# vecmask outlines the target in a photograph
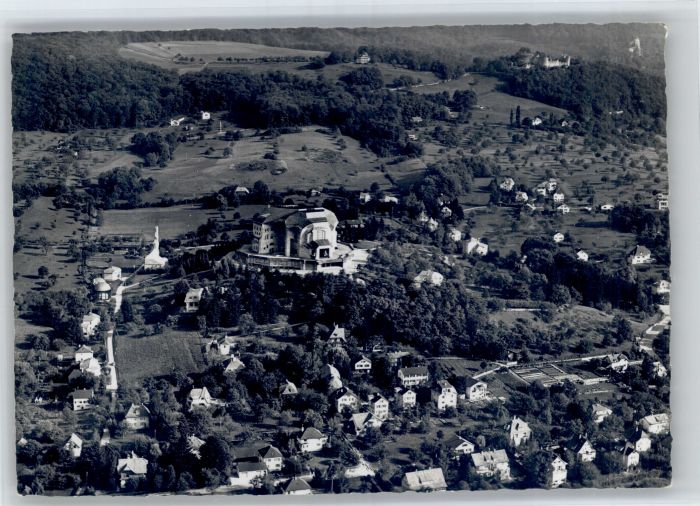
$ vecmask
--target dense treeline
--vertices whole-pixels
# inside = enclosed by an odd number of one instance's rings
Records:
[[[40,39],[23,38],[15,41],[12,58],[13,127],[19,130],[71,131],[82,128],[139,127],[157,124],[177,110],[180,101],[177,75],[149,65],[121,60],[116,56],[85,53],[76,55],[72,44],[62,45],[42,44]]]
[[[568,68],[548,69],[537,67],[526,70],[511,66],[506,58],[487,63],[482,70],[503,79],[502,90],[506,93],[539,101],[551,105],[569,110],[580,119],[596,119],[603,123],[611,122],[614,127],[617,122],[628,127],[636,127],[664,134],[666,113],[665,82],[664,77],[648,74],[637,70],[600,62],[572,65]]]
[[[245,72],[212,73],[206,72],[184,75],[181,81],[187,102],[183,106],[185,110],[205,109],[230,111],[230,119],[245,127],[266,129],[315,124],[339,128],[342,133],[356,138],[365,146],[380,154],[397,153],[412,151],[406,140],[405,131],[411,124],[411,117],[419,115],[427,119],[441,117],[442,107],[429,99],[415,94],[394,92],[379,89],[382,76],[376,69],[345,76],[342,85],[322,78],[312,81],[282,72],[263,74],[252,74]]]
[[[551,301],[560,304],[576,300],[585,305],[597,307],[607,303],[613,307],[634,310],[640,309],[645,311],[652,309],[652,303],[643,288],[626,276],[624,272],[615,271],[608,266],[578,261],[574,255],[562,252],[555,252],[551,245],[539,240],[528,239],[522,245],[521,252],[527,256],[525,264],[532,272],[544,275],[546,282],[544,288]]]

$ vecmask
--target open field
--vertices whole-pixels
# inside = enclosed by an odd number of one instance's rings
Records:
[[[44,266],[48,268],[50,274],[55,274],[57,278],[54,289],[75,289],[76,283],[80,282],[77,272],[79,264],[69,257],[67,252],[68,242],[72,239],[79,241],[85,226],[77,222],[74,211],[67,209],[55,209],[49,197],[41,197],[36,199],[17,222],[16,227],[20,228],[20,235],[26,239],[26,244],[20,251],[14,254],[14,272],[18,274],[15,284],[15,292],[20,293],[37,288],[41,280],[38,274],[39,267]],[[49,242],[46,250],[39,244],[38,238],[44,238]]]
[[[324,57],[328,55],[328,51],[313,51],[238,42],[220,41],[165,41],[161,42],[130,43],[119,49],[119,53],[122,57],[161,66],[167,68],[179,68],[180,64],[175,63],[181,57],[191,60],[183,65],[208,63],[215,62],[220,58],[224,59],[229,58],[243,60],[254,60],[262,58],[301,58]]]
[[[344,136],[335,137],[317,131],[317,127],[305,127],[301,133],[286,134],[274,139],[265,139],[255,136],[248,136],[233,143],[217,138],[189,142],[179,145],[175,152],[175,159],[165,168],[144,169],[143,176],[152,177],[157,181],[154,190],[143,196],[146,201],[158,201],[161,197],[184,198],[195,198],[208,193],[212,193],[225,186],[236,185],[251,187],[256,180],[263,180],[271,189],[278,190],[294,189],[305,190],[316,188],[344,186],[348,189],[367,189],[374,181],[387,188],[390,184],[379,170],[379,159],[370,151],[361,147],[357,140]],[[261,160],[264,154],[273,151],[275,144],[278,150],[277,158],[286,164],[287,170],[281,174],[273,174],[271,170],[244,170],[246,162]],[[227,146],[233,150],[233,156],[227,159],[222,153]],[[214,150],[210,155],[204,154],[208,147]],[[339,143],[347,146],[342,149]]]
[[[126,387],[138,385],[143,378],[155,377],[177,371],[188,373],[200,370],[204,365],[201,339],[198,333],[178,331],[168,329],[162,334],[147,336],[135,336],[131,335],[115,337],[115,360],[118,365],[117,371],[120,383]]]
[[[158,207],[142,208],[131,210],[108,210],[104,212],[103,224],[98,227],[91,227],[91,235],[100,236],[128,234],[138,234],[144,236],[146,241],[153,240],[154,226],[158,224],[161,238],[174,238],[185,233],[196,230],[199,226],[206,223],[209,218],[220,218],[222,213],[216,210],[204,209],[197,204],[166,207]],[[230,219],[235,211],[223,212]]]

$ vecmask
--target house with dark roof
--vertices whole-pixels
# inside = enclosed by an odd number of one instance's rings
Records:
[[[426,383],[429,378],[429,372],[427,367],[423,366],[417,366],[415,367],[407,367],[399,369],[398,373],[398,377],[404,387],[408,387],[420,385]]]
[[[486,383],[477,379],[471,378],[466,378],[465,382],[466,392],[465,391],[466,400],[470,402],[476,402],[484,400],[488,397],[488,388]]]
[[[150,424],[150,410],[145,405],[141,404],[137,405],[132,403],[125,417],[124,422],[127,428],[133,430],[138,430],[147,429]]]
[[[324,435],[317,429],[313,427],[309,427],[299,436],[298,440],[299,448],[302,453],[310,453],[320,451],[328,442],[328,437]]]
[[[458,434],[455,433],[450,437],[444,440],[444,444],[454,459],[456,459],[464,455],[468,455],[474,452],[475,448],[475,445]]]
[[[635,249],[631,252],[628,258],[631,265],[637,265],[648,264],[652,262],[652,258],[650,250],[644,246],[638,244]]]
[[[76,390],[72,393],[73,405],[73,411],[79,411],[91,408],[90,407],[90,402],[93,397],[93,390],[80,389],[82,390]]]
[[[283,464],[283,456],[279,449],[271,445],[266,445],[258,450],[259,457],[266,467],[269,472],[276,472],[281,471]]]
[[[284,488],[284,495],[308,495],[312,494],[312,489],[308,482],[301,478],[292,478],[289,482]]]

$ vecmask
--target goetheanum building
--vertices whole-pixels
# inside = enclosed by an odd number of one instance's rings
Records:
[[[250,267],[257,268],[267,267],[276,269],[309,272],[325,272],[330,273],[351,272],[353,268],[352,247],[337,242],[337,234],[338,220],[334,213],[324,208],[296,209],[271,208],[264,213],[256,215],[253,219],[253,240],[251,245],[242,247],[237,253],[238,260]]]

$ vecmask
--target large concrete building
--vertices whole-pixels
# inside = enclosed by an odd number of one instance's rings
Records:
[[[352,250],[349,246],[339,243],[337,239],[338,220],[334,213],[324,208],[298,209],[270,208],[265,213],[257,215],[253,218],[253,244],[238,251],[238,259],[250,267],[265,267],[291,271],[337,273],[352,270]]]

